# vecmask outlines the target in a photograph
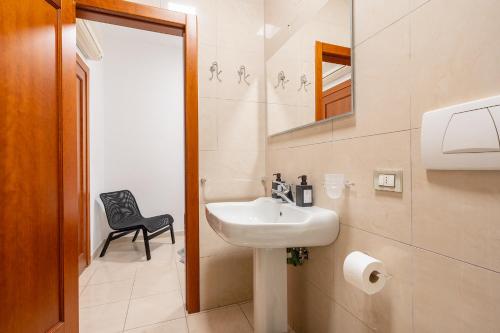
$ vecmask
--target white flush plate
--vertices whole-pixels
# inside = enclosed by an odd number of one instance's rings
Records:
[[[424,113],[422,118],[421,135],[421,151],[422,163],[426,169],[445,170],[500,170],[500,140],[499,136],[500,126],[500,96],[492,97],[452,106]]]

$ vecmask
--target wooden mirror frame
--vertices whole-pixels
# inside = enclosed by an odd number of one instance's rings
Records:
[[[318,41],[316,41],[315,46],[315,120],[316,122],[328,119],[335,119],[336,117],[325,118],[325,115],[323,111],[322,101],[323,97],[323,62],[327,62],[341,64],[351,66],[351,48],[326,43]],[[351,112],[344,114],[347,115],[353,113],[351,108]],[[351,99],[352,97],[352,87],[351,89]],[[343,114],[338,117],[345,116]]]

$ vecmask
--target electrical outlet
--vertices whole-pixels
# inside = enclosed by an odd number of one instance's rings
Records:
[[[379,186],[390,187],[395,187],[395,175],[393,174],[380,174],[378,180],[378,184]]]
[[[402,169],[377,169],[374,173],[374,189],[376,190],[385,191],[402,192]]]

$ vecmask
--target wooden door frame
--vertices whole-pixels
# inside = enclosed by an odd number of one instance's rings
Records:
[[[76,0],[76,10],[73,22],[74,27],[76,17],[96,21],[134,28],[170,34],[184,37],[184,59],[185,133],[185,214],[186,288],[186,305],[188,313],[200,312],[199,281],[199,207],[198,166],[198,96],[197,19],[195,15],[186,14],[120,0]],[[76,53],[76,39],[73,34],[73,52]]]
[[[320,121],[325,119],[325,117],[322,106],[323,86],[322,77],[323,67],[322,65],[323,61],[347,65],[351,66],[351,49],[347,47],[316,41],[315,46],[315,120]]]
[[[86,133],[85,138],[86,142],[85,147],[85,162],[86,168],[85,177],[86,188],[85,199],[86,207],[85,205],[86,213],[85,227],[86,231],[86,242],[85,246],[86,260],[87,268],[91,262],[90,222],[90,175],[89,142],[90,144],[89,135],[90,137],[89,128],[89,92],[90,72],[89,68],[82,58],[81,58],[77,52],[76,57],[76,64],[81,67],[86,77],[85,81],[86,97],[86,107],[84,111],[84,117]],[[80,161],[82,158],[81,154],[84,152],[80,152]]]

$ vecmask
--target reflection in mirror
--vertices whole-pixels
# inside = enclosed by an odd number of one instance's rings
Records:
[[[318,121],[350,114],[352,109],[351,76],[351,49],[346,47],[330,44],[320,42],[316,42],[316,76],[317,80],[316,85],[316,115],[315,120]]]
[[[352,28],[352,0],[298,0],[292,1],[270,0],[265,2],[265,47],[267,86],[266,91],[268,135],[273,135],[318,122],[353,114],[354,85],[352,84],[354,65],[351,60]]]

